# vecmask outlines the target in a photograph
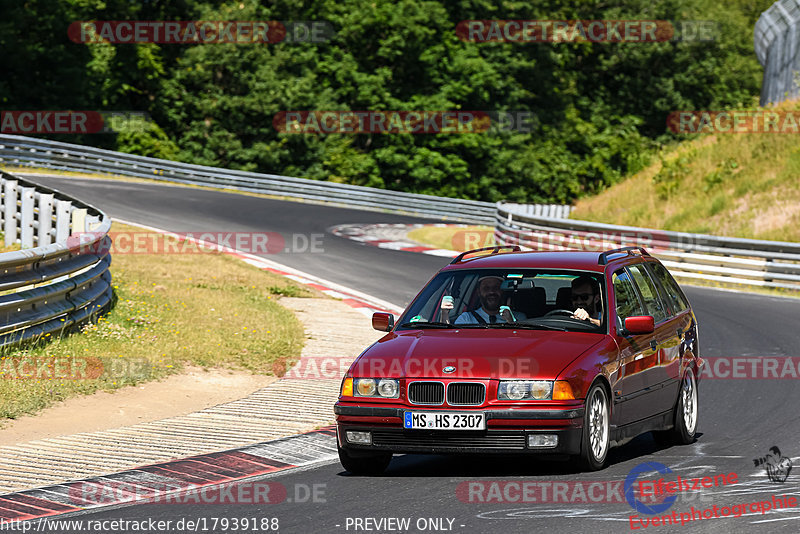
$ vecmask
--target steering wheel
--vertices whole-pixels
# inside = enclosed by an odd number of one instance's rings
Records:
[[[552,315],[560,314],[572,316],[575,313],[571,310],[563,309],[556,309],[546,313],[543,317],[548,317]]]

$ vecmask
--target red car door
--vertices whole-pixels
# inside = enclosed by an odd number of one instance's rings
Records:
[[[670,316],[670,311],[661,296],[655,282],[649,274],[645,262],[628,266],[628,271],[637,288],[645,309],[645,314],[654,317],[655,330],[649,342],[653,353],[645,362],[645,368],[642,373],[642,377],[646,391],[647,405],[646,416],[651,416],[672,409],[676,397],[664,390],[666,369],[668,358],[672,362],[677,352],[676,333],[676,318]]]
[[[612,274],[612,285],[615,295],[616,341],[620,350],[618,358],[617,380],[614,386],[614,424],[619,426],[635,422],[652,415],[648,398],[652,393],[648,388],[647,374],[658,364],[658,353],[654,333],[635,335],[626,332],[624,328],[624,320],[628,317],[648,315],[639,293],[636,289],[630,275],[624,268]]]
[[[675,281],[663,265],[655,262],[647,262],[646,267],[655,283],[660,296],[669,317],[656,332],[660,351],[660,359],[658,368],[654,374],[654,382],[659,391],[659,405],[671,405],[676,401],[680,382],[680,363],[684,351],[688,350],[687,337],[691,337],[691,330],[693,326],[693,319],[689,304]]]

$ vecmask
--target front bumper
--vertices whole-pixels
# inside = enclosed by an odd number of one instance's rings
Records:
[[[337,418],[337,435],[340,447],[355,451],[390,451],[396,453],[484,453],[569,454],[580,454],[584,410],[583,406],[564,409],[484,409],[480,411],[486,414],[487,429],[481,431],[449,430],[410,430],[403,427],[403,413],[411,408],[395,407],[361,406],[337,404],[334,408]],[[529,434],[549,434],[558,436],[558,446],[546,448],[532,448],[527,445]],[[345,438],[347,430],[366,431],[371,433],[372,441],[371,445],[348,443]],[[463,412],[467,410],[451,410]]]

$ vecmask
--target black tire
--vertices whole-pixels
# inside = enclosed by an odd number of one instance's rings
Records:
[[[610,413],[608,396],[603,386],[595,383],[589,390],[586,399],[580,457],[583,468],[592,471],[600,470],[605,466],[610,446]]]
[[[354,475],[366,475],[370,476],[382,474],[389,464],[392,458],[392,454],[388,452],[350,452],[337,445],[340,462],[344,469]]]
[[[698,396],[697,383],[691,368],[686,371],[679,390],[673,414],[673,428],[668,430],[653,432],[654,439],[661,445],[671,445],[676,444],[681,445],[690,444],[695,441],[698,413]]]

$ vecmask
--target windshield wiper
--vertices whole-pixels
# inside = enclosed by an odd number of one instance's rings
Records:
[[[400,325],[401,327],[416,328],[440,328],[444,329],[453,328],[453,325],[446,323],[440,322],[416,321],[414,322],[406,322]]]
[[[516,328],[527,329],[544,330],[569,331],[565,328],[549,325],[543,324],[523,323],[499,323],[491,326],[506,328]]]

